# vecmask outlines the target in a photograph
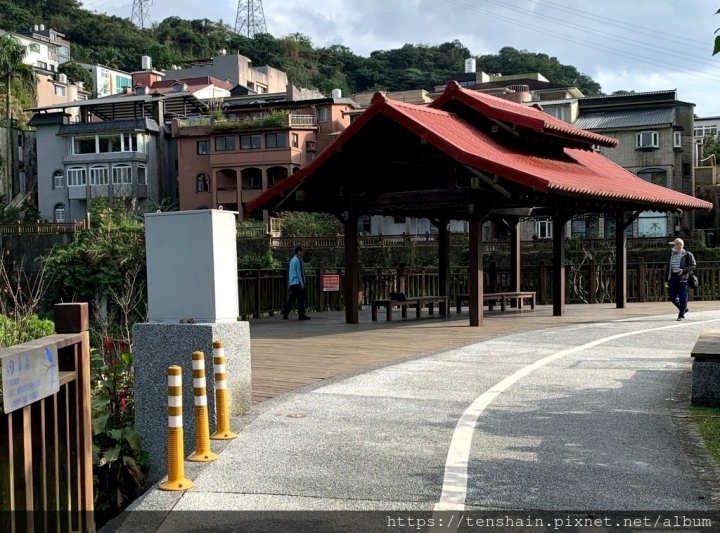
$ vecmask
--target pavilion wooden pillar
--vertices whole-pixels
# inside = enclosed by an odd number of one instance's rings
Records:
[[[357,324],[359,321],[359,268],[358,245],[358,218],[356,214],[351,212],[347,220],[344,221],[345,237],[344,260],[345,258],[345,275],[344,290],[346,317],[346,323],[351,324]]]
[[[572,218],[571,214],[559,212],[554,215],[553,220],[553,316],[565,316],[565,310],[566,284],[565,265],[565,248],[566,226],[567,222]]]
[[[627,228],[631,226],[640,214],[640,210],[631,215],[627,220],[623,212],[617,213],[616,218],[616,293],[616,308],[623,309],[627,307],[627,263],[626,232]]]
[[[450,296],[450,245],[449,220],[438,220],[438,256],[439,278],[439,296]],[[441,303],[440,310],[440,314],[449,314],[450,304],[447,308]]]
[[[626,242],[626,223],[624,213],[621,212],[616,215],[616,273],[616,308],[623,309],[627,307],[627,265]]]
[[[483,218],[474,218],[469,220],[469,319],[471,327],[477,327],[483,325],[483,291],[484,287],[483,254],[484,249],[482,230]]]
[[[511,231],[510,234],[510,292],[519,292],[521,289],[521,243],[519,227],[519,218],[506,221],[509,223]],[[514,308],[518,304],[517,300],[512,300]]]

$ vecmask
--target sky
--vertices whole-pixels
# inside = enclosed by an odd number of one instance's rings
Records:
[[[598,81],[606,93],[618,90],[651,91],[677,89],[680,100],[695,103],[697,116],[720,116],[720,55],[711,57],[715,29],[720,28],[719,0],[316,0],[262,0],[269,33],[278,36],[299,32],[309,36],[317,47],[341,43],[364,57],[374,50],[397,48],[407,43],[432,45],[458,39],[475,55],[493,53],[505,46],[551,55]],[[208,4],[194,0],[154,0],[150,17],[157,22],[171,16],[219,20],[234,25],[237,1],[221,0]],[[118,6],[117,1],[87,0],[87,8],[120,16],[130,16],[131,0],[125,0],[126,7]]]

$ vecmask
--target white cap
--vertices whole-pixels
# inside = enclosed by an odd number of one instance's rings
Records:
[[[675,239],[675,240],[668,243],[669,244],[674,246],[675,245],[679,245],[684,247],[684,242],[682,239],[678,238]]]

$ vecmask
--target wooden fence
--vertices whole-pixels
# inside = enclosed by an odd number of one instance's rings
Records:
[[[364,268],[360,285],[362,293],[361,304],[368,306],[373,299],[388,298],[390,292],[400,290],[409,297],[438,295],[439,291],[439,278],[437,269]],[[239,270],[239,316],[258,316],[281,312],[287,293],[287,269],[258,269],[254,270]],[[590,262],[582,264],[566,264],[566,303],[613,303],[615,299],[615,265],[608,263],[599,264]],[[312,270],[308,268],[306,272],[307,279],[306,306],[315,311],[344,309],[343,285],[344,269],[322,269]],[[640,258],[638,262],[627,264],[628,285],[627,296],[629,302],[653,302],[666,300],[667,296],[664,286],[665,263],[646,263]],[[538,265],[521,267],[521,290],[536,292],[538,304],[543,305],[552,304],[552,267],[542,260]],[[691,291],[690,300],[720,300],[720,262],[700,263],[696,271],[700,283],[698,288]],[[485,271],[484,291],[511,291],[510,271],[491,264]],[[467,268],[451,268],[450,283],[450,297],[469,292]],[[341,291],[323,292],[321,285],[322,274],[339,274]]]
[[[90,359],[87,304],[60,304],[55,306],[55,325],[57,334],[13,347],[0,350],[0,367],[16,374],[20,364],[28,365],[26,355],[36,350],[57,350],[57,368],[46,365],[47,371],[58,371],[59,391],[10,412],[4,412],[2,395],[0,395],[0,531],[6,532],[59,531],[95,532],[93,508],[92,436]],[[5,400],[7,411],[12,408],[9,395]]]
[[[398,235],[362,235],[358,237],[359,247],[387,247],[417,245],[438,246],[438,237],[437,233],[414,234],[404,234]],[[271,246],[279,248],[294,248],[297,244],[309,249],[318,248],[344,248],[345,240],[343,235],[320,237],[269,237]],[[568,239],[568,249],[605,250],[614,250],[616,245],[615,239],[581,239]],[[671,238],[639,238],[627,238],[627,249],[669,249],[668,243]],[[552,239],[521,241],[521,248],[522,252],[543,251],[552,251]],[[492,251],[509,252],[511,244],[507,241],[491,241],[483,243],[485,251]],[[467,245],[469,236],[465,233],[451,233],[451,245]],[[693,238],[684,238],[686,247],[691,247],[693,243]],[[238,234],[240,238],[251,236]]]
[[[28,223],[0,224],[0,235],[20,235],[43,234],[73,234],[86,231],[88,227],[87,220],[82,220],[78,222],[62,223]]]

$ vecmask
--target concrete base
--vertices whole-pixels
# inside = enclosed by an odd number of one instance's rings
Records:
[[[720,407],[720,361],[700,361],[694,360],[692,366],[691,404],[697,406]]]
[[[208,409],[210,417],[210,434],[216,430],[212,342],[223,341],[225,348],[228,393],[231,417],[250,410],[251,404],[251,364],[249,323],[245,322],[209,324],[136,324],[133,328],[135,414],[135,429],[143,437],[143,445],[149,454],[150,470],[147,481],[152,484],[167,475],[167,368],[172,365],[180,365],[183,370],[183,411],[184,453],[186,457],[193,453],[195,446],[195,432],[192,367],[192,351],[203,351],[205,355]]]

